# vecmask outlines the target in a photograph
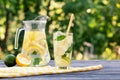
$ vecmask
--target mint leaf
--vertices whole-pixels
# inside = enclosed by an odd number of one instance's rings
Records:
[[[67,54],[70,54],[72,50],[72,43],[70,47],[68,47],[68,48],[65,52],[65,54],[61,56],[67,56]]]
[[[72,50],[72,45],[64,52],[66,53],[70,53]]]
[[[37,55],[37,52],[35,51],[31,54],[33,55]]]
[[[61,35],[57,37],[56,40],[59,41],[63,40],[66,36],[65,35]]]
[[[40,58],[34,58],[33,66],[34,65],[38,65],[39,63],[42,59]]]

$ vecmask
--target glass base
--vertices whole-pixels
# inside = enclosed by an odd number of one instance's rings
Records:
[[[69,69],[69,67],[58,67],[58,69]]]

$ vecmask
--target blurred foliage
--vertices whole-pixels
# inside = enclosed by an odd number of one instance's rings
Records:
[[[92,44],[93,47],[94,45],[94,51],[93,53],[98,56],[99,59],[119,59],[115,57],[118,52],[117,50],[115,53],[114,49],[115,47],[120,45],[120,40],[119,42],[120,36],[120,0],[1,0],[0,3],[0,50],[0,54],[5,53],[9,53],[16,54],[20,52],[21,51],[22,43],[24,32],[22,32],[20,37],[19,44],[19,50],[14,50],[14,40],[15,32],[18,27],[22,26],[22,21],[24,20],[28,20],[32,19],[41,14],[43,15],[47,15],[50,17],[47,23],[46,27],[46,31],[47,39],[52,59],[53,57],[53,33],[56,31],[60,30],[64,32],[66,31],[69,22],[70,14],[70,13],[74,13],[75,17],[73,26],[71,30],[74,34],[74,53],[73,51],[74,56],[78,59],[83,59],[82,57],[85,52],[85,48],[89,46],[84,46],[84,42],[88,42]],[[112,58],[108,58],[107,56],[113,56]]]

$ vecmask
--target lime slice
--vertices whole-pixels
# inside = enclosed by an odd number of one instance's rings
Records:
[[[62,58],[58,58],[57,57],[56,62],[57,65],[62,67],[63,66],[67,66],[71,63],[70,62]]]
[[[69,57],[63,56],[62,55],[62,59],[66,60],[69,64],[71,60]]]

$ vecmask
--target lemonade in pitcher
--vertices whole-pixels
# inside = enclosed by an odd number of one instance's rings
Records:
[[[48,52],[49,54],[48,49],[47,42],[46,41],[46,37],[44,31],[39,32],[41,31],[26,31],[25,34],[23,43],[22,52],[23,53],[24,53],[30,56],[32,60],[31,65],[32,66],[37,65],[41,64],[39,65],[44,65],[45,64],[49,61],[49,57]]]
[[[42,66],[47,65],[50,60],[50,57],[47,43],[46,39],[45,28],[46,21],[46,17],[42,16],[41,18],[40,16],[40,20],[33,20],[27,21],[23,21],[24,25],[24,27],[20,28],[15,32],[17,32],[16,34],[15,45],[17,49],[18,45],[18,40],[19,34],[21,30],[25,30],[24,38],[22,48],[21,54],[22,53],[27,55],[31,58],[31,62],[29,66]]]

